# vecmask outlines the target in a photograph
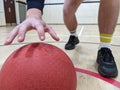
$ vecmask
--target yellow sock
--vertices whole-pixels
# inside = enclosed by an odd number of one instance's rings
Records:
[[[112,34],[100,34],[100,43],[101,41],[99,48],[100,48],[104,47],[109,48],[111,44]]]
[[[100,41],[104,43],[111,43],[112,35],[113,34],[100,34]]]

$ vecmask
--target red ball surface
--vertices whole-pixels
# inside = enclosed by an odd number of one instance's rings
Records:
[[[0,72],[0,90],[76,90],[76,73],[73,64],[68,56],[60,49],[55,46],[49,44],[41,43],[31,43],[20,48],[13,52],[8,58],[3,65]]]

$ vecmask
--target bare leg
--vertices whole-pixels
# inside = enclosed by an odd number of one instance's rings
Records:
[[[100,38],[100,43],[101,41],[99,48],[97,59],[98,65],[99,63],[98,67],[98,71],[101,75],[109,78],[112,77],[116,77],[118,74],[118,72],[116,64],[114,58],[110,49],[109,48],[111,42],[112,36],[114,32],[118,17],[119,11],[119,0],[101,0],[99,12],[99,18],[98,22],[99,26]]]
[[[110,47],[111,39],[112,41],[112,36],[114,32],[118,17],[119,11],[119,0],[110,0],[112,1],[106,0],[101,0],[99,11],[99,17],[98,22],[99,26],[100,38],[101,43],[100,44],[100,48],[103,47]]]
[[[113,33],[115,29],[116,23],[118,18],[119,10],[119,0],[101,0],[99,11],[99,18],[98,23],[99,21],[98,25],[99,23],[99,29],[100,33],[102,33],[113,34]]]
[[[64,20],[65,24],[69,31],[73,31],[76,30],[77,26],[77,20],[75,14],[76,11],[79,6],[82,2],[84,0],[65,0],[63,12],[64,16],[63,14],[64,18]]]
[[[63,12],[64,16],[63,14],[64,18],[64,21],[66,26],[70,33],[71,34],[69,39],[66,45],[65,44],[65,49],[70,50],[75,48],[75,45],[79,43],[79,40],[76,33],[77,24],[77,20],[75,14],[76,11],[79,6],[82,2],[84,0],[65,0]]]

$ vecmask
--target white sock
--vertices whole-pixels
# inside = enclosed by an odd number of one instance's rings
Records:
[[[71,36],[76,36],[77,37],[78,36],[76,32],[77,31],[74,31],[70,32]]]
[[[99,49],[104,48],[110,48],[111,44],[109,43],[102,43],[102,41],[99,45]]]

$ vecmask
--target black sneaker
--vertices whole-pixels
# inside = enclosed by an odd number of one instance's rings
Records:
[[[98,71],[100,74],[101,75],[108,78],[115,77],[117,77],[118,73],[117,67],[115,62],[114,59],[114,58],[110,49],[108,48],[101,48],[98,52],[97,60],[98,66]]]
[[[65,49],[68,50],[74,49],[76,44],[80,43],[79,42],[79,41],[78,37],[74,36],[71,35],[66,45],[65,44]]]

